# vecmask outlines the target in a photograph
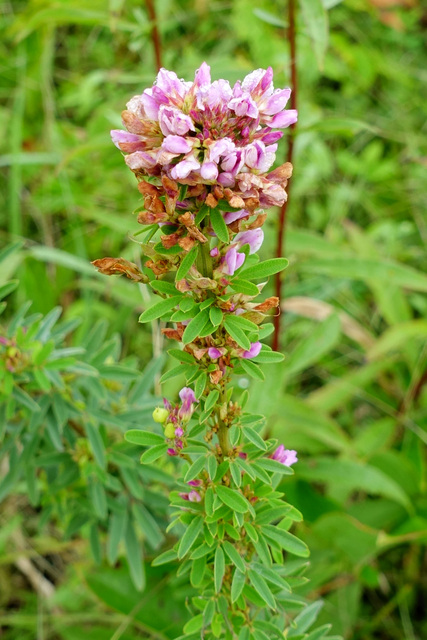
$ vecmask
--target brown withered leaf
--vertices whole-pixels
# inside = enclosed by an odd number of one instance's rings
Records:
[[[257,217],[248,227],[248,229],[252,230],[257,228],[262,227],[267,217],[267,213],[259,213]]]
[[[255,306],[254,309],[263,313],[271,309],[279,306],[280,301],[278,297],[273,296],[268,298],[263,302]]]
[[[161,275],[168,272],[170,269],[170,265],[168,261],[166,260],[159,260],[155,263],[153,260],[150,260],[146,261],[145,266],[146,266],[152,270],[155,274],[156,275]]]
[[[145,180],[141,180],[138,184],[138,189],[142,195],[149,195],[153,196],[158,197],[159,193],[159,192],[155,185],[153,185]]]
[[[159,212],[147,211],[140,211],[137,216],[137,222],[141,224],[148,225],[157,223],[162,222],[166,222],[170,216],[164,211]]]
[[[205,202],[208,207],[215,208],[218,204],[218,202],[211,192],[206,198]]]
[[[196,242],[195,239],[192,238],[188,236],[187,236],[183,238],[182,238],[178,241],[179,247],[180,245],[182,249],[187,252],[191,250],[194,246]]]
[[[210,380],[212,384],[218,384],[221,379],[223,376],[223,372],[219,369],[217,369],[209,374]]]
[[[137,265],[122,258],[105,257],[105,258],[95,260],[92,263],[97,269],[101,273],[105,275],[124,275],[128,278],[136,282],[148,282],[149,280],[147,276],[141,272]]]

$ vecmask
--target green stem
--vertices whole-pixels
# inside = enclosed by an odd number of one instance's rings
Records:
[[[231,446],[229,440],[229,431],[228,427],[220,417],[219,415],[219,426],[217,434],[219,443],[223,456],[228,456],[231,450]],[[224,386],[221,392],[220,399],[220,408],[226,401],[226,390]]]
[[[200,249],[197,263],[198,269],[203,276],[210,278],[213,276],[213,271],[212,258],[210,254],[210,241],[199,245]]]

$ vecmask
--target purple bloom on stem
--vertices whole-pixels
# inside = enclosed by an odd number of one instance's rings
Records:
[[[176,154],[183,154],[187,153],[191,150],[191,146],[186,139],[178,135],[168,135],[164,140],[162,144],[162,148],[171,153]]]
[[[261,348],[261,342],[257,341],[258,342],[251,343],[251,346],[249,350],[244,351],[243,355],[242,356],[243,358],[248,359],[253,358],[259,355]]]
[[[199,162],[194,158],[190,158],[180,162],[174,166],[171,172],[172,177],[176,180],[187,178],[191,172],[200,168]]]
[[[249,211],[245,209],[240,209],[242,210],[226,212],[223,214],[224,220],[226,224],[230,224],[235,221],[242,218],[247,217],[251,214],[250,213]]]
[[[192,480],[187,483],[189,485],[195,487],[199,487],[203,484],[202,481],[203,480],[197,479],[196,480]]]
[[[218,247],[214,247],[210,252],[210,256],[213,257],[217,257],[219,255],[219,251]]]
[[[269,124],[269,126],[274,127],[285,128],[297,122],[298,116],[298,112],[295,110],[286,110],[282,112],[275,115]]]
[[[190,131],[194,131],[195,129],[193,122],[189,116],[184,114],[179,110],[173,107],[162,105],[159,110],[159,123],[162,133],[166,136],[173,134],[180,136],[184,135]]]
[[[179,396],[182,402],[182,405],[179,411],[179,417],[187,420],[191,417],[193,410],[193,403],[197,401],[193,390],[189,387],[185,387],[179,392]]]
[[[201,502],[201,497],[200,495],[197,491],[193,490],[188,494],[188,497],[189,501],[194,502]]]
[[[182,436],[184,432],[182,428],[180,426],[175,429],[175,436],[180,437]]]
[[[210,347],[208,350],[208,354],[211,359],[214,360],[218,359],[222,354],[221,350],[218,349],[214,347]]]
[[[177,456],[178,454],[175,449],[171,448],[168,448],[167,450],[167,454],[170,456]]]
[[[235,271],[242,266],[244,262],[246,257],[244,253],[238,253],[236,247],[231,247],[227,252],[224,257],[225,267],[223,268],[223,272],[231,276],[234,275]]]
[[[281,444],[270,457],[275,460],[289,467],[290,466],[298,461],[297,454],[296,450],[289,450],[285,449],[283,444]]]
[[[255,229],[251,229],[237,234],[234,239],[234,243],[235,241],[240,249],[244,244],[248,244],[250,248],[250,254],[256,253],[262,245],[264,238],[264,231],[260,228]]]

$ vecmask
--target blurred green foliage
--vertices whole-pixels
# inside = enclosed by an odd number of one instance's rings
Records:
[[[427,414],[427,286],[425,245],[427,233],[425,174],[427,165],[426,12],[421,3],[355,0],[301,0],[297,22],[298,106],[299,111],[285,253],[291,261],[284,284],[283,342],[287,356],[285,364],[270,368],[266,382],[251,384],[251,408],[268,416],[267,431],[300,453],[295,476],[282,484],[289,500],[303,512],[306,521],[297,528],[312,550],[308,584],[300,585],[304,595],[325,600],[319,623],[333,622],[332,632],[356,640],[422,640],[427,634],[425,617],[427,518],[426,472]],[[108,130],[120,126],[120,113],[129,97],[151,84],[156,73],[146,6],[134,0],[16,0],[2,5],[0,55],[3,79],[0,88],[0,241],[2,248],[18,237],[23,242],[1,256],[0,298],[10,293],[1,321],[10,328],[25,301],[33,301],[29,314],[48,314],[61,305],[65,326],[74,327],[72,339],[56,334],[54,349],[87,348],[78,355],[84,369],[70,384],[70,412],[81,394],[91,408],[91,384],[105,386],[102,370],[112,366],[132,371],[124,383],[116,369],[112,381],[122,386],[104,399],[102,432],[108,451],[125,447],[120,434],[134,423],[112,420],[115,402],[125,411],[138,409],[128,391],[141,377],[136,370],[158,360],[162,347],[158,331],[138,326],[136,318],[150,300],[145,288],[100,277],[88,262],[108,254],[138,261],[138,249],[125,236],[139,229],[131,213],[140,202],[134,181],[109,139]],[[5,429],[0,475],[9,492],[3,505],[0,535],[0,621],[4,638],[119,639],[176,637],[189,588],[185,578],[168,579],[164,571],[146,566],[150,588],[140,595],[135,589],[123,558],[117,568],[95,568],[87,538],[97,512],[70,533],[72,517],[90,509],[88,486],[76,477],[69,493],[49,496],[55,512],[43,518],[43,495],[37,495],[50,471],[20,467],[12,484],[8,464],[12,455],[19,459],[26,442]],[[277,87],[289,83],[286,4],[272,0],[196,1],[160,0],[156,2],[164,65],[188,79],[205,58],[215,76],[236,80],[254,68],[273,65]],[[28,413],[33,400],[54,402],[56,382],[43,379],[28,364],[22,373]],[[76,440],[68,428],[59,436],[51,427],[37,446],[37,456],[71,455]],[[21,556],[29,557],[55,587],[54,596],[45,601],[18,569]],[[31,362],[45,341],[22,334],[14,336]],[[277,216],[271,211],[263,251],[266,258],[274,252]],[[151,493],[133,457],[129,457],[145,495]],[[38,315],[25,322],[39,331],[45,321]],[[118,478],[125,498],[133,493],[127,479]],[[163,503],[152,500],[152,508],[161,523]],[[60,485],[65,466],[59,466],[54,481]],[[286,155],[286,142],[281,143],[278,164]],[[118,503],[113,489],[110,498],[112,510]],[[95,359],[107,344],[112,351]],[[2,426],[9,408],[3,403]],[[101,520],[101,540],[108,528]],[[34,395],[34,384],[46,388]],[[92,366],[99,374],[87,375]]]

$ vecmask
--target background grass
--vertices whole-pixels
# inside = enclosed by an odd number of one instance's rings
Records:
[[[426,9],[415,0],[391,2],[375,0],[303,0],[298,7],[297,31],[299,111],[285,253],[291,262],[285,278],[283,336],[286,364],[267,370],[268,382],[251,387],[251,409],[268,415],[268,430],[300,454],[295,477],[285,482],[284,491],[306,517],[298,532],[312,548],[309,583],[300,587],[306,595],[326,599],[320,620],[333,623],[333,630],[352,640],[421,640],[427,636],[425,615],[427,519],[426,467],[427,419],[427,335],[426,214],[427,118]],[[99,277],[88,261],[108,255],[138,260],[138,247],[126,237],[139,229],[131,214],[140,203],[134,180],[109,138],[109,129],[120,127],[120,113],[129,98],[154,82],[155,64],[146,5],[135,0],[16,0],[1,4],[0,169],[0,244],[22,237],[24,245],[1,264],[0,285],[13,277],[19,280],[3,319],[29,299],[35,312],[45,313],[61,304],[66,319],[83,318],[75,336],[77,344],[98,319],[108,319],[107,336],[122,335],[122,355],[136,354],[142,369],[162,348],[158,336],[136,322],[150,295],[129,283]],[[0,624],[5,638],[118,639],[173,637],[187,591],[184,583],[149,570],[153,593],[139,595],[132,586],[125,564],[94,570],[85,542],[77,536],[62,547],[59,539],[46,546],[46,531],[33,534],[23,494],[10,498],[0,534]],[[164,66],[189,80],[203,59],[211,65],[213,75],[234,81],[255,68],[273,65],[276,87],[290,82],[285,2],[245,0],[161,0],[156,3]],[[46,561],[55,553],[55,595],[48,603],[37,595],[15,567],[17,529]],[[274,252],[277,212],[270,212],[262,255]],[[286,142],[281,143],[278,164],[286,157]]]

